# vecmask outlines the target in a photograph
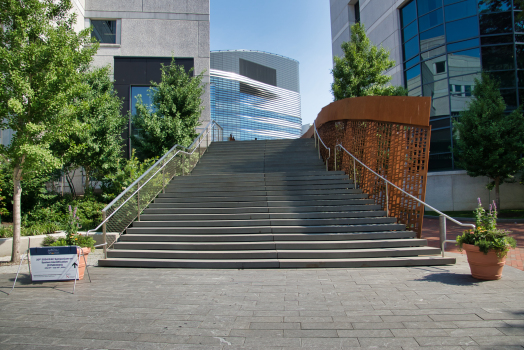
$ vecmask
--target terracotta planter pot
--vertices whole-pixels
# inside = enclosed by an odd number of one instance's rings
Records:
[[[470,266],[472,277],[483,280],[499,280],[502,276],[502,271],[505,264],[506,258],[499,259],[495,251],[490,250],[487,255],[482,252],[481,253],[478,246],[467,244],[463,244],[462,248],[466,251],[468,262]]]
[[[86,265],[84,259],[84,257],[80,255],[81,250],[82,251],[86,261],[87,261],[87,257],[90,252],[91,252],[91,248],[87,248],[85,247],[83,248],[77,248],[77,253],[79,257],[78,259],[79,265],[78,269],[79,275],[79,280],[83,279]]]

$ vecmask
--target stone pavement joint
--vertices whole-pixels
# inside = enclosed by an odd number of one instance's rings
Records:
[[[449,253],[458,259],[456,266],[422,267],[311,269],[264,269],[246,270],[105,268],[90,266],[92,284],[85,280],[78,282],[76,294],[71,294],[72,282],[32,283],[25,269],[13,294],[8,297],[4,292],[10,289],[15,274],[11,271],[0,267],[0,350],[21,349],[214,349],[348,349],[371,348],[412,349],[524,349],[524,271],[506,266],[500,281],[479,281],[471,278],[465,256]],[[88,263],[92,265],[101,251],[93,254]]]

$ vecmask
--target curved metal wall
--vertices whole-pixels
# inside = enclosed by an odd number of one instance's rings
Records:
[[[255,51],[220,51],[211,53],[211,117],[223,127],[225,140],[232,135],[238,140],[298,138],[301,134],[300,98],[298,72],[298,62],[294,60],[273,54]]]

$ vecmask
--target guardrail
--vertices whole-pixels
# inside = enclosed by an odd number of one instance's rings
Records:
[[[330,148],[326,146],[320,137],[320,136],[316,127],[316,123],[314,121],[313,125],[314,131],[313,135],[315,140],[315,146],[317,149],[317,144],[320,145],[320,142],[328,152],[328,156],[325,160],[326,167],[326,171],[328,171],[328,163],[330,156]],[[321,159],[320,147],[318,147],[318,151],[319,159]]]
[[[211,143],[223,140],[223,128],[214,121],[210,121],[189,147],[175,145],[153,165],[102,210],[103,221],[95,228],[86,232],[87,236],[91,232],[96,232],[102,227],[104,247],[104,258],[107,258],[107,251],[118,238],[135,220],[140,221],[140,214],[156,197],[161,192],[165,193],[165,187],[174,176],[187,176],[196,165]],[[118,233],[112,242],[107,243],[107,232],[113,232]]]
[[[473,224],[468,224],[462,223],[455,219],[447,215],[412,195],[377,173],[358,159],[358,158],[345,149],[341,144],[336,144],[334,152],[334,158],[335,162],[334,167],[336,171],[337,166],[336,162],[337,156],[337,148],[339,148],[347,153],[351,158],[352,156],[354,166],[353,180],[356,188],[358,183],[356,173],[356,162],[380,179],[385,182],[386,210],[387,216],[389,216],[389,196],[388,185],[395,188],[424,206],[436,212],[440,215],[439,220],[440,245],[442,256],[444,258],[445,250],[445,244],[448,242],[456,242],[453,240],[446,240],[446,219],[447,219],[461,226],[475,228],[477,227]]]

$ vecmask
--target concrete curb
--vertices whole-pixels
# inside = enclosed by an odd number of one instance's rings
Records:
[[[41,247],[46,235],[40,235],[36,236],[21,236],[21,246],[20,250],[22,254],[28,249],[29,239],[31,242],[31,247]],[[11,256],[12,252],[12,238],[0,238],[0,257],[7,256]],[[103,244],[103,236],[102,232],[97,232],[90,234],[94,239],[96,244]],[[118,238],[118,233],[107,233],[107,236],[111,238],[107,239],[111,242]],[[50,234],[50,236],[57,237],[65,237],[65,232],[60,232],[56,233]],[[81,233],[86,233],[84,232],[78,232]]]

